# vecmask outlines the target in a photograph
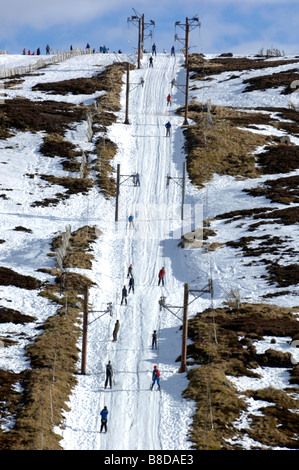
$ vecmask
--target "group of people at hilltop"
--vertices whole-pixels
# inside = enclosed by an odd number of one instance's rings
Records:
[[[36,51],[31,51],[29,48],[28,52],[25,47],[23,50],[23,55],[41,55],[41,50],[39,46]],[[157,50],[155,42],[152,46],[152,55],[149,59],[150,63],[150,66],[153,67],[153,56],[157,54]],[[100,45],[98,51],[105,54],[110,53],[110,49],[104,45]],[[89,52],[95,53],[97,52],[95,48],[91,49],[91,47],[89,43],[87,43],[85,48],[86,52],[91,53]],[[46,49],[46,54],[50,54],[51,49],[50,48],[49,44],[47,44]],[[173,45],[171,48],[171,56],[175,56],[175,49]],[[119,49],[116,53],[121,54],[122,53],[121,49]],[[70,45],[70,51],[72,51],[74,46]],[[164,48],[164,53],[166,53],[166,51]],[[115,51],[112,52],[115,53]]]
[[[41,54],[41,50],[39,46],[35,54],[35,51],[28,50],[28,52],[24,47],[22,54],[25,55],[39,55]],[[46,54],[50,54],[50,48],[49,44],[47,44],[46,49]]]
[[[22,54],[25,55],[40,55],[41,53],[41,49],[39,46],[36,51],[36,52],[30,49],[29,48],[28,52],[26,48],[23,49]],[[110,49],[104,45],[102,46],[103,45],[99,46],[98,52],[105,54],[109,54],[110,53]],[[87,53],[95,53],[97,52],[95,48],[91,49],[90,45],[88,42],[85,48],[85,49]],[[49,44],[47,44],[46,49],[46,55],[50,54],[51,50]],[[70,51],[73,51],[73,47],[71,44],[70,49]],[[119,54],[123,53],[122,52],[119,48],[118,53]]]

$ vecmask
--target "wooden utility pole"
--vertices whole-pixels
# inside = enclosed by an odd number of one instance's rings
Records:
[[[180,371],[182,373],[186,371],[187,349],[187,343],[188,321],[188,304],[189,286],[186,282],[184,285],[184,303],[183,312],[182,343],[181,368]]]
[[[185,33],[185,64],[186,68],[188,66],[189,52],[189,21],[187,17],[186,16]]]
[[[138,55],[138,69],[140,69],[140,66],[141,56],[144,51],[145,31],[146,28],[150,26],[155,26],[155,22],[152,20],[148,23],[145,22],[145,15],[143,14],[139,14],[133,7],[134,15],[130,18],[128,18],[128,22],[132,22],[136,24],[136,26],[138,21],[138,51],[137,49]],[[150,32],[149,36],[152,36],[152,32]]]
[[[128,118],[129,112],[129,96],[130,82],[129,84],[130,76],[130,65],[128,61],[127,66],[127,73],[126,90],[126,108],[125,119],[124,124],[129,124],[129,116]]]
[[[87,335],[88,315],[88,288],[86,285],[84,295],[84,301],[83,322],[83,327],[82,348],[82,355],[81,370],[81,374],[85,375],[86,373],[86,363],[87,343]]]
[[[183,169],[182,186],[182,197],[181,214],[181,220],[184,220],[184,210],[185,200],[186,182],[186,162],[183,162]]]
[[[142,18],[139,18],[139,25],[138,42],[138,69],[140,69],[141,63],[141,42],[142,24]]]
[[[188,113],[189,95],[189,65],[187,65],[186,68],[186,85],[185,90],[186,88],[185,99],[185,110],[184,121],[183,125],[188,125]]]
[[[189,89],[189,39],[190,31],[196,27],[201,25],[197,17],[190,18],[186,17],[185,23],[180,23],[178,20],[175,24],[175,26],[178,26],[185,30],[185,38],[179,38],[176,34],[174,38],[180,40],[184,44],[185,56],[186,79],[185,92],[185,119],[183,125],[188,125],[188,118],[187,120],[188,112]]]
[[[187,17],[186,16],[185,35],[185,57],[186,77],[186,83],[185,104],[185,114],[184,125],[188,125],[188,111],[189,91],[189,21]]]
[[[118,210],[119,204],[120,180],[120,164],[117,164],[117,172],[116,189],[116,197],[115,214],[115,221],[118,221]]]
[[[146,15],[142,14],[142,23],[141,32],[142,30],[141,35],[141,50],[143,54],[144,51],[144,37],[145,21],[145,16]]]
[[[185,283],[184,286],[184,301],[183,306],[174,306],[166,305],[165,301],[166,297],[162,296],[159,301],[160,306],[160,310],[164,308],[169,311],[175,316],[183,323],[182,328],[182,343],[181,366],[179,372],[185,372],[187,368],[186,366],[187,358],[187,348],[188,326],[188,312],[189,296],[189,292],[195,293],[199,293],[198,296],[202,295],[204,293],[211,293],[211,296],[213,296],[213,283],[210,279],[208,286],[202,289],[189,289],[189,284]],[[179,310],[183,309],[183,319],[180,318],[172,309],[179,309]]]

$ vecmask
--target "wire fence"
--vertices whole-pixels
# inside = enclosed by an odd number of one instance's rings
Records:
[[[63,270],[63,261],[66,254],[67,247],[71,234],[71,226],[69,225],[67,226],[66,227],[66,231],[61,234],[61,246],[56,249],[56,256],[57,264],[60,270]]]
[[[17,75],[21,75],[32,72],[50,65],[55,64],[68,59],[76,56],[85,54],[85,51],[82,49],[73,49],[75,50],[64,52],[58,52],[45,59],[39,59],[34,63],[30,64],[27,66],[23,66],[12,68],[4,68],[0,70],[0,79],[8,78]]]

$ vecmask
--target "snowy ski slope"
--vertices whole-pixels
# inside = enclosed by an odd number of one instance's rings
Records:
[[[171,85],[172,80],[183,86],[185,82],[182,55],[157,54],[153,68],[148,67],[148,55],[144,56],[141,69],[130,72],[129,125],[125,125],[125,84],[121,96],[122,109],[115,124],[109,128],[107,137],[117,144],[118,150],[112,164],[121,168],[121,183],[119,201],[119,222],[114,221],[115,200],[108,201],[94,188],[86,195],[75,195],[55,207],[31,207],[31,202],[53,196],[62,189],[24,176],[30,173],[64,175],[59,159],[46,159],[38,151],[44,133],[18,133],[6,141],[1,141],[1,190],[13,188],[7,200],[0,199],[2,238],[7,241],[1,245],[1,265],[46,281],[48,276],[36,269],[53,267],[54,260],[47,256],[52,238],[69,223],[73,231],[87,224],[96,225],[103,233],[93,245],[95,258],[92,270],[82,271],[97,285],[89,291],[90,305],[88,335],[86,376],[78,375],[78,382],[68,403],[70,411],[65,413],[65,423],[54,431],[62,436],[61,444],[65,450],[191,450],[188,435],[196,405],[182,398],[181,394],[188,384],[185,374],[178,373],[180,363],[175,361],[181,353],[181,319],[170,312],[159,308],[159,298],[164,294],[168,305],[179,306],[183,304],[183,285],[186,281],[195,287],[205,287],[212,269],[214,284],[214,304],[219,306],[230,288],[239,288],[242,298],[255,302],[272,289],[262,277],[264,266],[246,267],[229,247],[204,255],[196,250],[183,250],[177,246],[179,235],[190,229],[188,220],[182,230],[180,217],[182,164],[185,158],[183,147],[182,118],[175,114],[175,108],[184,105],[184,93]],[[198,191],[187,181],[186,203],[193,206],[202,205],[206,216],[212,217],[217,214],[240,208],[263,207],[265,198],[253,198],[243,192],[244,187],[254,186],[257,182],[216,175],[203,191]],[[43,75],[26,77],[21,89],[7,89],[7,99],[22,96],[32,100],[49,99],[41,92],[31,90],[36,83],[91,76],[97,71],[115,60],[132,60],[129,56],[90,55],[76,57],[41,71]],[[258,73],[249,71],[240,78],[228,80],[229,75],[223,73],[213,85],[198,95],[199,100],[211,99],[212,103],[236,106],[278,105],[287,107],[287,98],[271,90],[241,95],[242,79]],[[29,313],[41,323],[56,310],[46,299],[39,297],[35,291],[22,291],[21,297],[17,288],[1,286],[2,305]],[[0,335],[19,334],[19,342],[5,349],[5,355],[0,355],[0,367],[18,372],[31,366],[23,357],[24,347],[36,333],[36,323],[23,326],[0,323]],[[83,150],[92,151],[95,145],[86,138],[87,124],[81,123],[66,133],[66,139]],[[244,228],[217,222],[216,242],[237,239],[244,234]],[[122,286],[128,284],[127,269],[132,262],[135,281],[135,293],[128,296],[128,306],[120,306]],[[50,99],[90,105],[100,92],[93,95],[51,95]],[[265,383],[282,388],[287,385],[287,372],[271,370],[271,374],[265,371]],[[115,370],[115,383],[112,390],[104,389],[105,366],[110,359]],[[211,306],[211,299],[207,294],[189,306],[190,316]],[[157,364],[161,371],[161,393],[150,389],[152,369]],[[100,412],[105,404],[108,409],[108,434],[100,434]],[[285,306],[296,306],[296,296],[286,295],[272,301]],[[158,271],[164,265],[166,270],[165,288],[158,287]],[[290,247],[298,235],[293,227],[282,227],[283,235],[291,235]],[[151,336],[154,329],[158,331],[158,351],[151,350]],[[117,318],[121,325],[117,342],[112,342],[112,332]],[[113,303],[113,315],[100,316],[99,311],[105,310],[108,302]],[[130,174],[140,172],[141,186],[135,188]],[[12,230],[18,225],[32,230],[32,236]],[[129,228],[127,219],[131,212],[135,217],[135,229]],[[171,138],[166,137],[165,123],[169,120],[172,125]],[[171,107],[167,107],[166,97],[170,91],[173,97]],[[277,345],[286,351],[288,346],[285,341]],[[243,442],[244,447],[255,446],[250,442]],[[166,187],[167,174],[173,178]],[[1,58],[0,67],[5,67],[5,58]],[[143,77],[144,87],[138,85]],[[13,423],[6,423],[7,430]],[[28,59],[21,57],[22,64]]]
[[[173,216],[163,210],[175,203],[179,209],[181,195],[180,188],[175,185],[169,191],[166,187],[166,174],[180,175],[180,166],[171,161],[174,148],[173,138],[166,137],[165,123],[170,119],[175,133],[182,122],[167,106],[166,98],[171,88],[171,82],[180,72],[182,57],[176,60],[162,55],[154,61],[154,68],[148,67],[145,58],[142,68],[131,73],[130,82],[137,83],[144,78],[144,86],[135,88],[130,93],[129,115],[130,125],[122,124],[124,117],[110,129],[109,136],[118,146],[118,153],[114,163],[120,163],[121,183],[119,203],[119,222],[106,223],[103,239],[99,244],[95,257],[98,262],[93,271],[98,288],[91,292],[91,301],[94,306],[104,305],[104,299],[113,302],[113,318],[102,318],[91,326],[88,335],[87,377],[81,377],[70,404],[72,410],[66,418],[66,429],[63,433],[65,449],[180,449],[188,448],[187,431],[194,408],[193,404],[181,398],[181,393],[187,382],[184,376],[177,373],[180,364],[174,362],[180,353],[180,322],[176,317],[160,312],[159,301],[161,294],[168,296],[181,289],[182,284],[175,279],[167,252],[167,246],[178,242],[170,238],[164,244],[159,236],[163,232],[169,237],[167,217]],[[128,288],[127,269],[132,262],[135,282],[135,293],[128,296],[128,306],[120,306],[121,290],[125,283]],[[103,389],[105,374],[105,365],[109,359],[112,363],[115,371],[115,385],[112,391]],[[162,394],[150,390],[152,368],[156,363],[161,370]],[[99,434],[100,412],[105,404],[109,409],[108,435]],[[166,269],[165,289],[158,287],[158,272],[163,265]],[[118,342],[112,342],[112,332],[116,317],[121,323]],[[154,329],[158,331],[159,347],[157,352],[151,350],[151,336]],[[132,178],[126,178],[137,171],[141,174],[141,187],[134,187]],[[128,227],[127,218],[131,213],[135,216],[134,229]],[[174,217],[174,224],[180,224],[180,217]],[[103,229],[101,220],[98,227]]]

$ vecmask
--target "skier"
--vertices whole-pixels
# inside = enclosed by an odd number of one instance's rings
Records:
[[[129,294],[131,290],[132,290],[134,294],[134,279],[133,275],[132,275],[129,281],[129,292],[128,290]]]
[[[171,48],[171,57],[173,55],[174,57],[175,53],[175,49],[173,45]]]
[[[140,186],[140,176],[138,172],[137,172],[135,176],[135,186]]]
[[[113,369],[110,359],[108,363],[106,366],[106,373],[105,390],[109,382],[110,388],[111,390],[112,388],[113,370]]]
[[[128,269],[127,278],[131,277],[133,275],[132,272],[132,268],[133,270],[132,265],[131,263]]]
[[[50,48],[49,44],[47,44],[46,49],[46,54],[50,54]]]
[[[107,433],[107,421],[108,411],[107,406],[104,406],[103,410],[100,412],[101,420],[101,426],[100,430],[101,434],[104,428],[105,429],[105,433]]]
[[[155,329],[152,336],[152,349],[154,349],[154,346],[156,350],[157,348],[157,334]]]
[[[152,54],[155,55],[156,55],[156,47],[155,42],[152,46]]]
[[[160,284],[160,282],[162,282],[162,286],[164,286],[164,279],[165,273],[165,269],[163,266],[159,272],[159,274],[158,278],[159,276],[158,287]]]
[[[153,60],[152,55],[149,59],[149,67],[153,67]]]
[[[156,381],[157,383],[158,389],[160,392],[160,372],[157,368],[157,366],[154,366],[153,372],[152,375],[152,381],[151,390],[152,390],[155,383]]]
[[[113,334],[113,340],[114,342],[117,341],[117,337],[120,326],[119,320],[117,320],[114,327]]]
[[[171,137],[170,136],[171,122],[170,124],[169,120],[165,125],[166,129],[166,138],[167,136]]]
[[[171,96],[172,95],[168,94],[167,99],[167,106],[170,105],[171,105]]]
[[[134,221],[133,223],[134,218],[132,214],[131,214],[128,219],[129,221],[129,229],[130,227],[134,228]]]
[[[122,290],[122,295],[121,306],[123,303],[124,300],[126,305],[127,305],[127,289],[125,285],[124,286]]]

